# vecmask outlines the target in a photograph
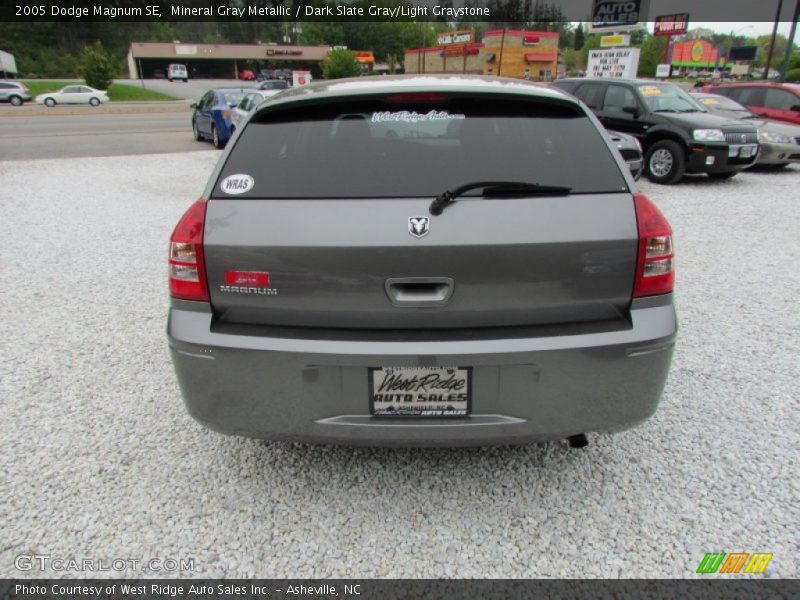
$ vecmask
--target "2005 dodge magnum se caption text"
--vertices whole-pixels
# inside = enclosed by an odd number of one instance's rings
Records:
[[[560,91],[517,80],[418,76],[336,81],[285,91],[255,111],[233,138],[200,199],[185,214],[172,234],[169,260],[171,301],[168,334],[172,359],[188,410],[197,419],[217,431],[263,438],[332,443],[400,446],[505,444],[568,438],[574,447],[586,444],[586,432],[623,430],[648,418],[656,409],[670,365],[677,326],[672,293],[674,279],[671,228],[659,210],[636,190],[630,171],[597,120],[579,101]]]

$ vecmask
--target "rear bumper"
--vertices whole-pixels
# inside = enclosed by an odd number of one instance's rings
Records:
[[[195,419],[220,432],[268,439],[374,446],[458,446],[508,444],[559,439],[583,432],[625,430],[647,419],[655,412],[670,366],[677,326],[671,295],[636,301],[629,327],[619,330],[575,335],[458,341],[370,341],[253,336],[214,332],[207,305],[183,302],[169,310],[168,337],[172,360],[188,411]],[[472,415],[466,418],[389,421],[369,415],[367,369],[371,366],[408,366],[452,365],[473,367]]]

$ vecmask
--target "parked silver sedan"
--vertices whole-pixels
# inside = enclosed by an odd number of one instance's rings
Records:
[[[706,93],[695,93],[694,98],[710,112],[726,117],[745,120],[749,123],[758,128],[759,140],[761,144],[761,150],[756,164],[783,167],[793,163],[800,163],[800,126],[785,122],[767,119],[754,113],[744,106],[733,100],[721,95]]]
[[[567,438],[573,447],[587,444],[586,432],[623,430],[644,421],[655,412],[671,364],[676,328],[672,231],[658,208],[637,190],[627,165],[593,115],[567,93],[512,79],[435,75],[330,81],[291,90],[259,107],[228,146],[208,182],[203,198],[190,207],[172,233],[168,263],[171,305],[167,330],[172,361],[189,413],[219,432],[264,438],[347,444],[409,446],[506,444]]]

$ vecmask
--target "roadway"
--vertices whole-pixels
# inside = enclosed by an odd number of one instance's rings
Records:
[[[58,114],[54,108],[52,114],[8,117],[4,115],[0,118],[0,160],[15,160],[78,157],[87,157],[178,152],[213,149],[209,143],[195,142],[191,130],[191,113],[188,107],[181,111],[128,114],[92,114],[88,111],[82,114]]]

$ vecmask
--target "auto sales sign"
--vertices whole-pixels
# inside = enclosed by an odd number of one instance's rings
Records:
[[[592,9],[592,17],[590,31],[604,32],[611,31],[622,31],[642,28],[646,19],[649,0],[593,0]]]

